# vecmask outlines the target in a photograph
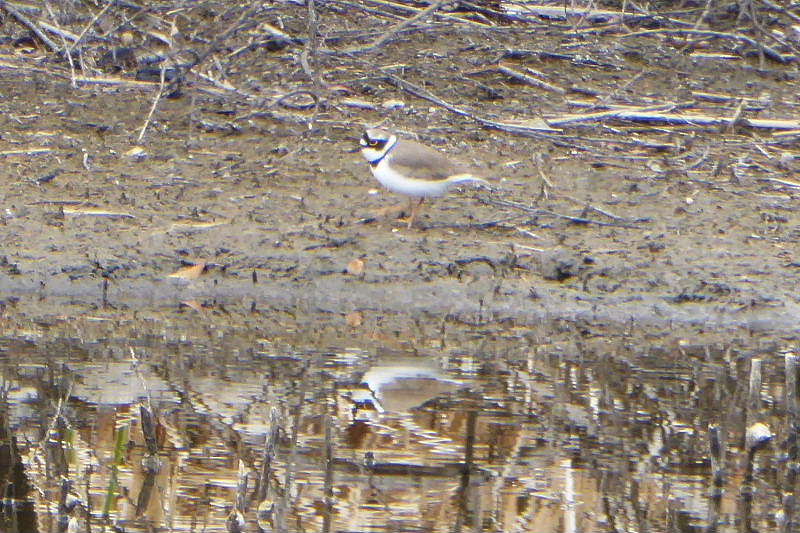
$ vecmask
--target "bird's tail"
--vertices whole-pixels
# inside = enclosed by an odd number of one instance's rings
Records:
[[[449,185],[454,185],[462,183],[466,183],[470,182],[477,183],[484,187],[488,188],[490,190],[494,189],[490,183],[484,179],[480,178],[468,173],[451,176],[448,179]]]

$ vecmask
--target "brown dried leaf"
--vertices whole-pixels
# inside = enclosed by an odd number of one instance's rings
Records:
[[[354,312],[347,313],[344,317],[348,325],[352,327],[358,327],[363,323],[364,317],[363,313],[360,311],[352,311]]]
[[[365,266],[365,261],[359,258],[356,258],[349,262],[346,269],[347,273],[351,275],[357,276],[363,274]]]
[[[191,300],[189,301],[182,301],[181,304],[193,309],[198,312],[204,315],[205,313],[202,304],[195,300]]]
[[[198,278],[205,272],[207,264],[204,262],[202,262],[197,264],[181,268],[167,276],[173,278],[178,278],[182,279],[193,280]]]

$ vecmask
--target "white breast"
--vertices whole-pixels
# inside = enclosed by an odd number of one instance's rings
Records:
[[[435,197],[443,195],[451,184],[446,180],[441,180],[433,181],[410,178],[402,175],[394,171],[389,165],[387,159],[389,158],[384,158],[375,166],[371,167],[372,172],[376,179],[385,187],[394,192],[413,197]]]

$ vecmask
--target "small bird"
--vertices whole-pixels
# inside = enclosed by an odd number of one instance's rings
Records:
[[[381,129],[367,129],[360,141],[361,153],[370,164],[374,177],[387,189],[410,197],[408,226],[409,230],[425,199],[444,195],[450,187],[460,183],[475,182],[490,186],[486,180],[475,176],[468,170],[436,150],[411,140],[401,139],[395,134]]]

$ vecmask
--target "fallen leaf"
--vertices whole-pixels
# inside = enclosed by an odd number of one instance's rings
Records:
[[[205,311],[202,305],[198,301],[194,300],[188,301],[180,301],[181,305],[184,305],[196,311],[205,317],[206,315]]]
[[[361,311],[352,311],[354,312],[347,313],[344,317],[348,325],[352,327],[356,327],[360,326],[363,322],[364,316]]]
[[[361,275],[364,271],[365,263],[362,259],[356,258],[358,259],[354,259],[348,263],[346,270],[348,274],[356,276]]]
[[[139,160],[145,158],[147,155],[146,151],[141,147],[135,146],[123,154],[130,158]]]
[[[167,276],[171,278],[176,278],[192,280],[199,278],[203,274],[205,270],[207,265],[205,262],[202,262],[197,264],[189,266],[183,267],[172,273]]]

